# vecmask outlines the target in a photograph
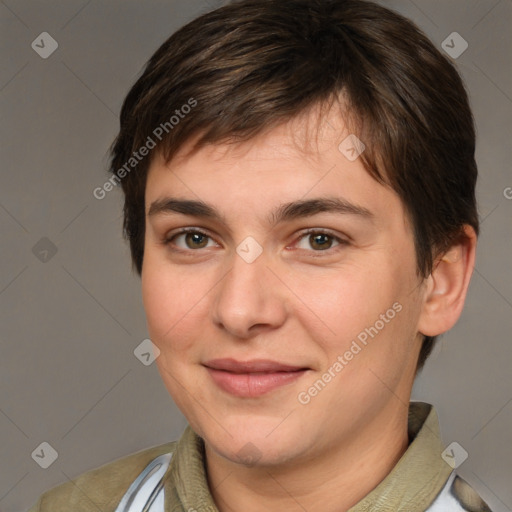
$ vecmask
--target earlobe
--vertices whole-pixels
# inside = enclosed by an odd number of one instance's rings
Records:
[[[461,314],[474,266],[475,259],[477,238],[474,229],[468,225],[464,225],[464,235],[442,255],[436,260],[433,270],[428,280],[423,299],[423,303],[418,325],[418,331],[425,336],[436,336],[449,330],[454,326]]]

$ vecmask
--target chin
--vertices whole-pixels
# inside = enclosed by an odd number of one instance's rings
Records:
[[[230,461],[248,466],[272,466],[286,462],[305,451],[305,441],[303,429],[290,418],[285,419],[272,417],[257,417],[251,415],[249,416],[227,418],[222,422],[222,426],[210,422],[206,425],[200,425],[197,429],[193,427],[196,432],[201,435],[215,452]]]

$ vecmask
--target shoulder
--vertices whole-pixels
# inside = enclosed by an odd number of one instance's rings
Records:
[[[113,512],[131,483],[141,472],[151,460],[165,453],[173,453],[178,442],[174,441],[139,451],[112,461],[82,474],[72,480],[59,485],[42,494],[38,501],[29,512],[68,512],[72,510],[76,512],[96,512],[100,510],[104,512]]]
[[[464,510],[470,511],[487,512],[491,512],[491,510],[477,492],[468,482],[458,475],[456,475],[453,482],[453,494],[464,508]]]
[[[470,484],[454,472],[452,472],[445,485],[439,494],[426,512],[444,512],[448,510],[455,512],[492,512],[488,505],[483,500],[476,491]]]

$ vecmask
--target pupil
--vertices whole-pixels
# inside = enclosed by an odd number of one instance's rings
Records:
[[[319,234],[317,235],[313,235],[313,238],[315,245],[325,245],[325,241],[326,237],[328,240],[329,236],[324,234]],[[322,242],[318,240],[323,238],[324,239],[324,243],[322,243]]]
[[[196,244],[199,245],[201,244],[201,240],[199,240],[203,238],[203,235],[199,233],[188,233],[188,237],[191,238],[192,238],[192,245]]]

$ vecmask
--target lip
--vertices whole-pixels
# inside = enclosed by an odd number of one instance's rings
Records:
[[[216,385],[224,391],[238,397],[254,398],[263,395],[297,380],[307,372],[310,368],[285,364],[276,361],[259,359],[247,361],[240,361],[227,358],[207,361],[204,365]]]

